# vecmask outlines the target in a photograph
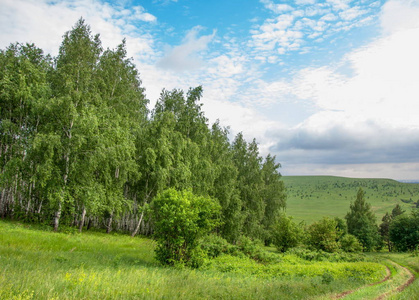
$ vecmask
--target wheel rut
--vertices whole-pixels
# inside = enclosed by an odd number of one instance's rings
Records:
[[[379,296],[373,299],[377,300],[381,300],[385,299],[390,295],[395,293],[399,293],[401,292],[415,281],[415,276],[408,268],[404,267],[393,261],[391,262],[395,264],[405,271],[405,272],[409,274],[409,278],[402,284],[393,289],[379,295]],[[376,285],[381,284],[391,279],[391,274],[390,270],[386,265],[386,273],[387,273],[385,278],[378,282],[373,283],[357,289],[351,290],[346,291],[333,296],[331,299],[341,299],[355,292],[371,286],[375,286]]]

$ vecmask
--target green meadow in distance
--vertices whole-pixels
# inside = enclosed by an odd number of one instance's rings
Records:
[[[398,203],[405,211],[410,211],[416,204],[419,199],[419,184],[409,183],[402,183],[394,180],[388,179],[352,178],[329,176],[282,176],[286,188],[287,200],[287,206],[286,211],[288,215],[293,216],[296,222],[304,221],[309,224],[321,219],[324,216],[344,218],[349,209],[350,203],[355,201],[357,192],[360,187],[364,190],[366,201],[370,203],[377,218],[377,224],[380,224],[383,216],[386,212],[390,212]]]

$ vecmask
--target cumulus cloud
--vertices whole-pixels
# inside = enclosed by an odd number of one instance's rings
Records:
[[[2,0],[0,15],[0,26],[3,30],[0,36],[0,47],[7,47],[10,43],[19,42],[32,42],[47,52],[56,55],[64,32],[68,31],[80,17],[85,18],[87,23],[91,26],[93,33],[101,33],[101,39],[105,47],[114,47],[121,42],[125,35],[129,35],[128,46],[131,55],[141,52],[143,56],[149,58],[153,53],[153,39],[150,34],[141,31],[132,25],[131,21],[155,22],[156,18],[145,11],[140,5],[129,9],[122,6],[115,7],[97,0],[87,1],[78,0],[74,1],[68,0],[58,1],[36,0]]]
[[[394,33],[396,31],[410,29],[419,27],[419,1],[415,0],[392,0],[394,1],[389,1],[384,4],[381,16],[381,25],[385,33],[388,34]]]
[[[349,53],[338,64],[300,70],[292,80],[275,82],[270,85],[282,87],[276,90],[277,93],[292,94],[299,99],[311,101],[318,107],[319,111],[297,126],[271,133],[278,142],[271,149],[280,159],[293,165],[306,164],[330,165],[328,169],[336,168],[337,165],[361,165],[379,166],[411,163],[417,167],[419,163],[419,121],[416,114],[419,110],[419,102],[417,96],[419,92],[419,40],[419,12],[417,2],[405,1],[390,1],[383,7],[381,18],[383,35],[371,43]],[[401,11],[410,11],[406,18],[400,18],[399,11],[394,7],[399,7]],[[349,68],[351,72],[341,72],[342,67]],[[406,174],[413,174],[409,168]],[[301,165],[297,168],[302,171]]]
[[[357,122],[349,119],[344,114],[340,113],[345,122],[337,121],[338,115],[325,112],[316,115],[297,127],[280,132],[276,132],[279,143],[270,149],[289,163],[334,165],[339,164],[391,163],[418,162],[417,154],[419,150],[419,129],[400,127],[391,128],[383,124],[368,120]],[[320,126],[316,119],[322,119],[326,126]]]
[[[207,49],[208,45],[213,39],[216,33],[215,29],[212,34],[198,37],[199,32],[204,29],[200,26],[196,26],[189,31],[183,41],[182,44],[171,49],[165,57],[159,61],[158,65],[163,68],[171,69],[177,71],[184,71],[195,70],[200,68],[204,65],[204,61],[199,57],[199,53]]]
[[[300,0],[295,2],[294,7],[287,4],[277,4],[270,0],[261,0],[261,3],[272,13],[273,17],[269,17],[258,27],[251,30],[252,38],[248,45],[254,49],[255,56],[260,57],[265,57],[272,56],[272,51],[276,50],[276,55],[278,56],[303,49],[306,53],[312,46],[308,46],[311,39],[320,42],[327,38],[335,37],[339,32],[346,31],[356,27],[361,27],[370,24],[373,20],[371,13],[375,7],[364,1],[338,0],[328,0],[325,2],[319,2],[308,0]]]

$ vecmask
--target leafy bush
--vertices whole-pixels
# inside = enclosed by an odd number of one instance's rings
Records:
[[[279,257],[278,254],[270,253],[264,249],[262,241],[258,240],[253,240],[245,236],[241,236],[238,240],[236,245],[239,251],[248,257],[256,261],[265,263],[278,261]]]
[[[282,277],[283,278],[319,278],[322,284],[329,284],[336,280],[347,280],[363,282],[372,282],[380,280],[384,277],[386,270],[384,265],[370,262],[349,262],[342,260],[342,262],[334,262],[324,261],[320,262],[312,261],[312,262],[297,258],[293,255],[285,254],[281,263],[271,264],[261,264],[247,257],[243,258],[235,257],[228,255],[223,255],[214,259],[206,267],[209,269],[214,269],[221,272],[226,272],[247,275],[264,278]],[[334,255],[327,252],[326,255]]]
[[[330,253],[319,250],[315,250],[315,251],[303,248],[293,248],[286,252],[285,255],[292,255],[308,261],[317,261],[340,262],[354,262],[365,261],[366,259],[365,255],[361,253],[344,253],[340,252],[336,253]]]
[[[169,265],[198,267],[202,264],[205,257],[205,253],[199,246],[199,239],[210,232],[215,227],[219,224],[219,216],[221,208],[217,202],[212,199],[195,195],[189,191],[177,191],[173,189],[168,189],[154,198],[151,207],[153,213],[154,225],[154,236],[157,241],[156,253],[156,257],[162,264]]]
[[[304,232],[301,226],[297,225],[296,223],[292,221],[292,217],[289,217],[284,214],[281,214],[278,220],[272,227],[272,231],[273,243],[277,248],[280,252],[284,252],[291,248],[298,246],[304,238]]]
[[[243,236],[239,237],[236,246],[229,243],[223,238],[216,235],[209,235],[204,237],[200,241],[200,246],[206,254],[208,258],[216,258],[222,255],[234,256],[240,258],[247,257],[255,261],[263,263],[277,262],[281,259],[278,254],[269,252],[265,250],[261,241],[257,240],[253,240],[247,237]]]
[[[362,246],[358,240],[355,236],[350,234],[345,234],[340,240],[341,249],[345,252],[358,252],[362,251]]]
[[[394,219],[390,225],[389,232],[390,240],[394,245],[397,251],[412,251],[419,246],[419,210],[414,210],[411,215],[402,214],[398,216]]]
[[[308,245],[313,248],[319,250],[330,252],[336,252],[340,249],[340,245],[338,239],[340,236],[340,230],[337,228],[338,224],[336,220],[325,217],[323,219],[310,225],[307,230],[308,236]]]
[[[221,237],[214,234],[211,234],[204,237],[200,240],[200,245],[203,251],[205,251],[208,258],[214,258],[219,256],[222,254],[234,254],[238,252],[238,248],[232,244],[228,243],[228,241]]]

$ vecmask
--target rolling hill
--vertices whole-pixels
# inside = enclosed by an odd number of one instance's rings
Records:
[[[394,208],[396,204],[400,204],[403,209],[407,211],[414,207],[419,199],[419,184],[404,183],[389,179],[371,179],[351,178],[328,176],[284,176],[283,179],[287,192],[287,214],[294,217],[297,222],[304,221],[309,224],[318,220],[324,216],[344,218],[349,209],[350,203],[355,201],[357,192],[360,187],[364,190],[366,201],[371,204],[377,218],[377,223],[381,224],[381,219],[386,212],[390,212]]]

